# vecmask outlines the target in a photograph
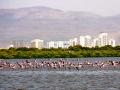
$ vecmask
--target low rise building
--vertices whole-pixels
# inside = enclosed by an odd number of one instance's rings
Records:
[[[78,45],[78,39],[76,38],[72,38],[74,39],[70,39],[69,42],[70,46],[73,46]]]
[[[67,41],[51,41],[47,43],[47,48],[68,48],[69,46],[69,42]]]
[[[23,40],[14,40],[14,42],[13,40],[10,46],[10,47],[17,48],[25,47],[28,48],[29,46],[28,42]]]

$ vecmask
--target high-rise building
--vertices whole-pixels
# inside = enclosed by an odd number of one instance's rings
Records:
[[[92,45],[92,37],[89,35],[85,35],[87,36],[80,36],[80,37],[79,41],[80,40],[79,44],[83,47],[91,47]]]
[[[85,37],[84,36],[80,36],[79,40],[79,44],[83,47],[85,46]]]
[[[92,42],[92,47],[99,46],[100,45],[99,38],[94,38]]]
[[[109,41],[109,45],[113,46],[114,48],[115,44],[115,40],[114,39],[110,39]]]
[[[94,38],[92,44],[93,42],[92,46],[94,47],[97,46],[101,47],[107,45],[115,46],[115,40],[114,39],[110,39],[110,36],[109,38],[108,33],[103,33],[99,34],[97,38]]]
[[[69,42],[70,46],[73,46],[78,45],[78,41],[77,38],[72,38],[74,39],[70,39]]]
[[[34,48],[42,49],[44,45],[44,41],[39,39],[35,39],[31,41],[31,47]]]
[[[98,36],[99,40],[99,44],[100,42],[99,46],[103,46],[108,45],[108,33],[103,33],[99,34],[99,38]]]

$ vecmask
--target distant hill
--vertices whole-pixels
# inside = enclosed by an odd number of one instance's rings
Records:
[[[79,37],[77,36],[84,34],[82,35],[89,34],[93,36],[96,35],[101,32],[107,32],[119,42],[120,40],[120,15],[108,17],[103,17],[92,13],[86,12],[65,12],[61,10],[44,7],[31,7],[29,8],[11,9],[0,9],[0,47],[6,46],[5,45],[5,44],[12,40],[29,40],[37,38],[39,38],[47,41],[52,40],[67,40],[74,37]]]

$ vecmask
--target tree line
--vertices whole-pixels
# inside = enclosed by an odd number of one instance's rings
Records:
[[[14,48],[4,49],[0,49],[0,59],[25,59],[40,58],[75,58],[90,57],[120,57],[120,46],[117,46],[113,47],[109,45],[108,45],[101,47],[96,47],[98,46],[90,48],[88,47],[83,47],[79,45],[75,45],[77,46],[70,46],[70,47],[66,49],[60,48],[49,48],[51,49],[45,48],[41,49],[33,48],[24,48],[26,47],[18,48]]]

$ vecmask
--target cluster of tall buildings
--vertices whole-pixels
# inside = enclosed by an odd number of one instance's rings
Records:
[[[94,38],[89,35],[84,36],[80,36],[80,37],[79,41],[80,39],[79,43],[81,46],[86,47],[93,47],[97,46],[101,47],[106,45],[110,45],[114,47],[115,45],[115,40],[110,38],[108,35],[108,33],[102,33],[98,35],[96,35],[98,36]]]
[[[70,46],[81,45],[83,47],[94,47],[96,46],[101,47],[106,45],[110,45],[114,47],[115,45],[115,40],[110,38],[108,34],[109,33],[99,33],[101,34],[97,35],[97,37],[93,37],[89,35],[81,36],[78,38],[74,38],[67,41],[50,41],[45,44],[44,41],[45,40],[35,39],[33,40],[29,43],[26,42],[21,40],[22,41],[18,40],[20,41],[13,41],[10,46],[11,47],[18,48],[22,47],[33,48],[39,48],[37,49],[45,48],[68,48]]]

